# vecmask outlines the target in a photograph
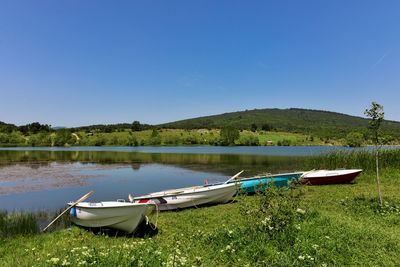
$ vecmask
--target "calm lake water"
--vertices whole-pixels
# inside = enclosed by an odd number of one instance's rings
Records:
[[[89,191],[94,189],[94,193],[87,201],[126,199],[129,193],[137,196],[148,193],[163,190],[204,184],[204,178],[209,182],[222,181],[244,169],[244,176],[250,176],[263,173],[274,173],[296,171],[301,170],[303,161],[307,156],[331,151],[337,149],[344,150],[349,148],[337,147],[74,147],[70,148],[0,148],[0,209],[13,210],[42,210],[53,211],[63,208],[68,201],[76,200]]]

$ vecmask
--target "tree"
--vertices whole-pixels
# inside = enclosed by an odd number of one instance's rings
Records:
[[[134,121],[131,126],[131,130],[134,131],[140,131],[142,130],[142,126],[139,121]]]
[[[160,134],[159,133],[156,128],[153,128],[152,132],[151,137],[156,137]]]
[[[377,182],[379,197],[380,204],[382,207],[382,199],[380,187],[379,170],[379,166],[378,162],[379,158],[379,150],[380,144],[379,135],[380,125],[384,118],[383,106],[380,105],[375,102],[372,102],[371,107],[370,109],[367,109],[363,112],[366,116],[371,118],[369,127],[373,132],[373,140],[375,144],[376,150],[376,168]]]
[[[237,140],[239,137],[239,130],[232,126],[228,126],[221,129],[220,136],[221,144],[224,145],[234,145],[236,139]]]
[[[271,131],[272,130],[272,126],[270,124],[266,123],[262,125],[262,130],[267,131]]]
[[[358,132],[350,132],[346,137],[346,142],[349,147],[359,147],[361,146],[363,142],[363,138],[364,138],[362,134]]]
[[[257,128],[258,128],[256,124],[254,123],[252,123],[251,126],[251,130],[252,132],[256,132]]]

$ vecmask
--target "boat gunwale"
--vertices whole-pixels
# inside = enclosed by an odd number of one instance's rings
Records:
[[[79,204],[84,203],[104,203],[102,202],[82,202],[76,205],[74,207],[86,209],[97,209],[122,208],[129,208],[141,206],[155,206],[158,204],[152,203],[139,203],[123,202],[119,202],[115,201],[115,202],[120,203],[125,203],[128,205],[120,206],[80,206]],[[70,207],[72,203],[73,205],[73,202],[69,202],[68,204]],[[106,202],[108,201],[103,201]]]
[[[198,188],[187,189],[177,193],[173,192],[170,194],[167,193],[163,195],[161,193],[163,193],[164,191],[152,193],[150,194],[136,197],[134,197],[135,200],[140,199],[149,199],[167,197],[179,196],[193,194],[203,192],[207,192],[228,188],[232,186],[241,185],[241,184],[242,183],[237,181],[233,183],[221,184],[215,184],[205,185],[201,186]],[[207,188],[208,190],[196,191],[193,190],[199,189],[204,189]],[[221,188],[216,186],[221,186],[223,185],[225,186]],[[152,194],[160,193],[159,195],[152,195]],[[186,191],[192,190],[194,191],[192,191],[188,192]],[[215,187],[216,188],[211,188],[211,187]],[[180,190],[178,189],[177,189],[175,190]]]
[[[267,179],[271,178],[272,179],[277,176],[292,175],[300,175],[299,177],[305,173],[303,172],[295,172],[291,173],[287,173],[277,174],[273,174],[269,176],[268,175],[262,176],[256,176],[244,178],[236,179],[239,181],[257,180],[263,179]],[[286,178],[281,178],[284,179],[288,179]],[[277,178],[279,178],[278,176]]]
[[[337,171],[338,173],[346,171],[349,171],[344,173],[333,175],[329,175],[321,176],[323,175],[317,176],[310,176],[312,177],[306,176],[304,176],[311,173],[306,173],[301,176],[301,178],[308,179],[317,179],[333,177],[339,177],[347,175],[359,174],[364,171],[362,170],[364,169],[345,169],[343,170],[318,170],[313,172],[314,174],[318,172],[324,172],[322,171],[328,172],[332,172]]]

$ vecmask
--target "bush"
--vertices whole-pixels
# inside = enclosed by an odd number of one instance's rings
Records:
[[[290,146],[291,144],[291,140],[287,139],[282,139],[284,140],[279,140],[277,143],[278,146]]]
[[[147,140],[146,144],[149,145],[160,145],[161,143],[161,138],[158,134],[157,136],[153,136],[148,139]]]
[[[25,139],[21,137],[19,133],[15,131],[13,132],[9,135],[9,138],[8,143],[13,144],[23,144],[25,143]]]
[[[347,134],[346,138],[346,142],[349,147],[360,147],[362,144],[364,139],[362,134],[357,132],[352,132],[348,134]]]
[[[251,196],[246,195],[238,196],[241,213],[250,228],[257,232],[262,232],[272,236],[279,232],[293,229],[295,222],[306,212],[299,208],[300,199],[303,194],[301,186],[297,186],[290,189],[286,188],[279,188],[271,184],[266,185],[262,184],[260,188],[264,187],[264,190],[256,190],[255,194]]]
[[[67,129],[61,129],[56,132],[56,135],[54,139],[54,145],[57,146],[63,146],[67,144],[72,145],[76,143],[76,137],[72,135],[72,133]]]
[[[108,138],[108,140],[106,142],[107,145],[119,145],[119,141],[120,141],[118,137],[119,136],[113,135],[112,134],[111,138]]]
[[[206,142],[207,143],[210,145],[215,146],[219,145],[219,138],[215,136],[212,133],[207,137]]]
[[[221,145],[234,145],[236,139],[237,140],[239,137],[239,130],[234,127],[230,126],[229,126],[221,129],[220,136],[220,141]]]
[[[240,145],[249,146],[258,146],[259,144],[259,138],[257,136],[253,135],[242,135],[241,137],[240,135],[239,141]]]
[[[5,144],[9,142],[9,138],[8,134],[2,133],[0,133],[0,144]]]
[[[180,141],[180,140],[179,136],[173,135],[167,135],[164,139],[164,144],[171,145],[178,145]]]
[[[38,146],[51,146],[52,144],[52,139],[50,135],[46,133],[38,133],[40,134],[31,135],[28,140],[28,145],[29,145],[33,147]]]
[[[91,145],[97,146],[101,146],[105,145],[107,140],[106,140],[105,136],[102,135],[98,135],[91,138]]]
[[[188,145],[198,144],[198,141],[196,137],[197,136],[189,135],[184,138],[183,139],[183,144]]]

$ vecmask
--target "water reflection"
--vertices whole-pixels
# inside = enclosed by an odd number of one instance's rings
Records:
[[[113,163],[129,163],[135,171],[140,169],[142,164],[153,163],[165,164],[197,171],[212,172],[219,172],[228,175],[235,171],[237,172],[242,169],[246,169],[246,174],[251,175],[261,172],[272,172],[293,171],[299,169],[304,157],[288,156],[253,155],[233,154],[194,154],[172,153],[150,153],[128,152],[103,151],[24,151],[0,150],[0,167],[5,166],[19,162],[35,162],[31,167],[36,168],[40,164],[45,164],[50,161],[63,162],[72,162],[77,161],[83,164],[88,163],[115,164]]]

